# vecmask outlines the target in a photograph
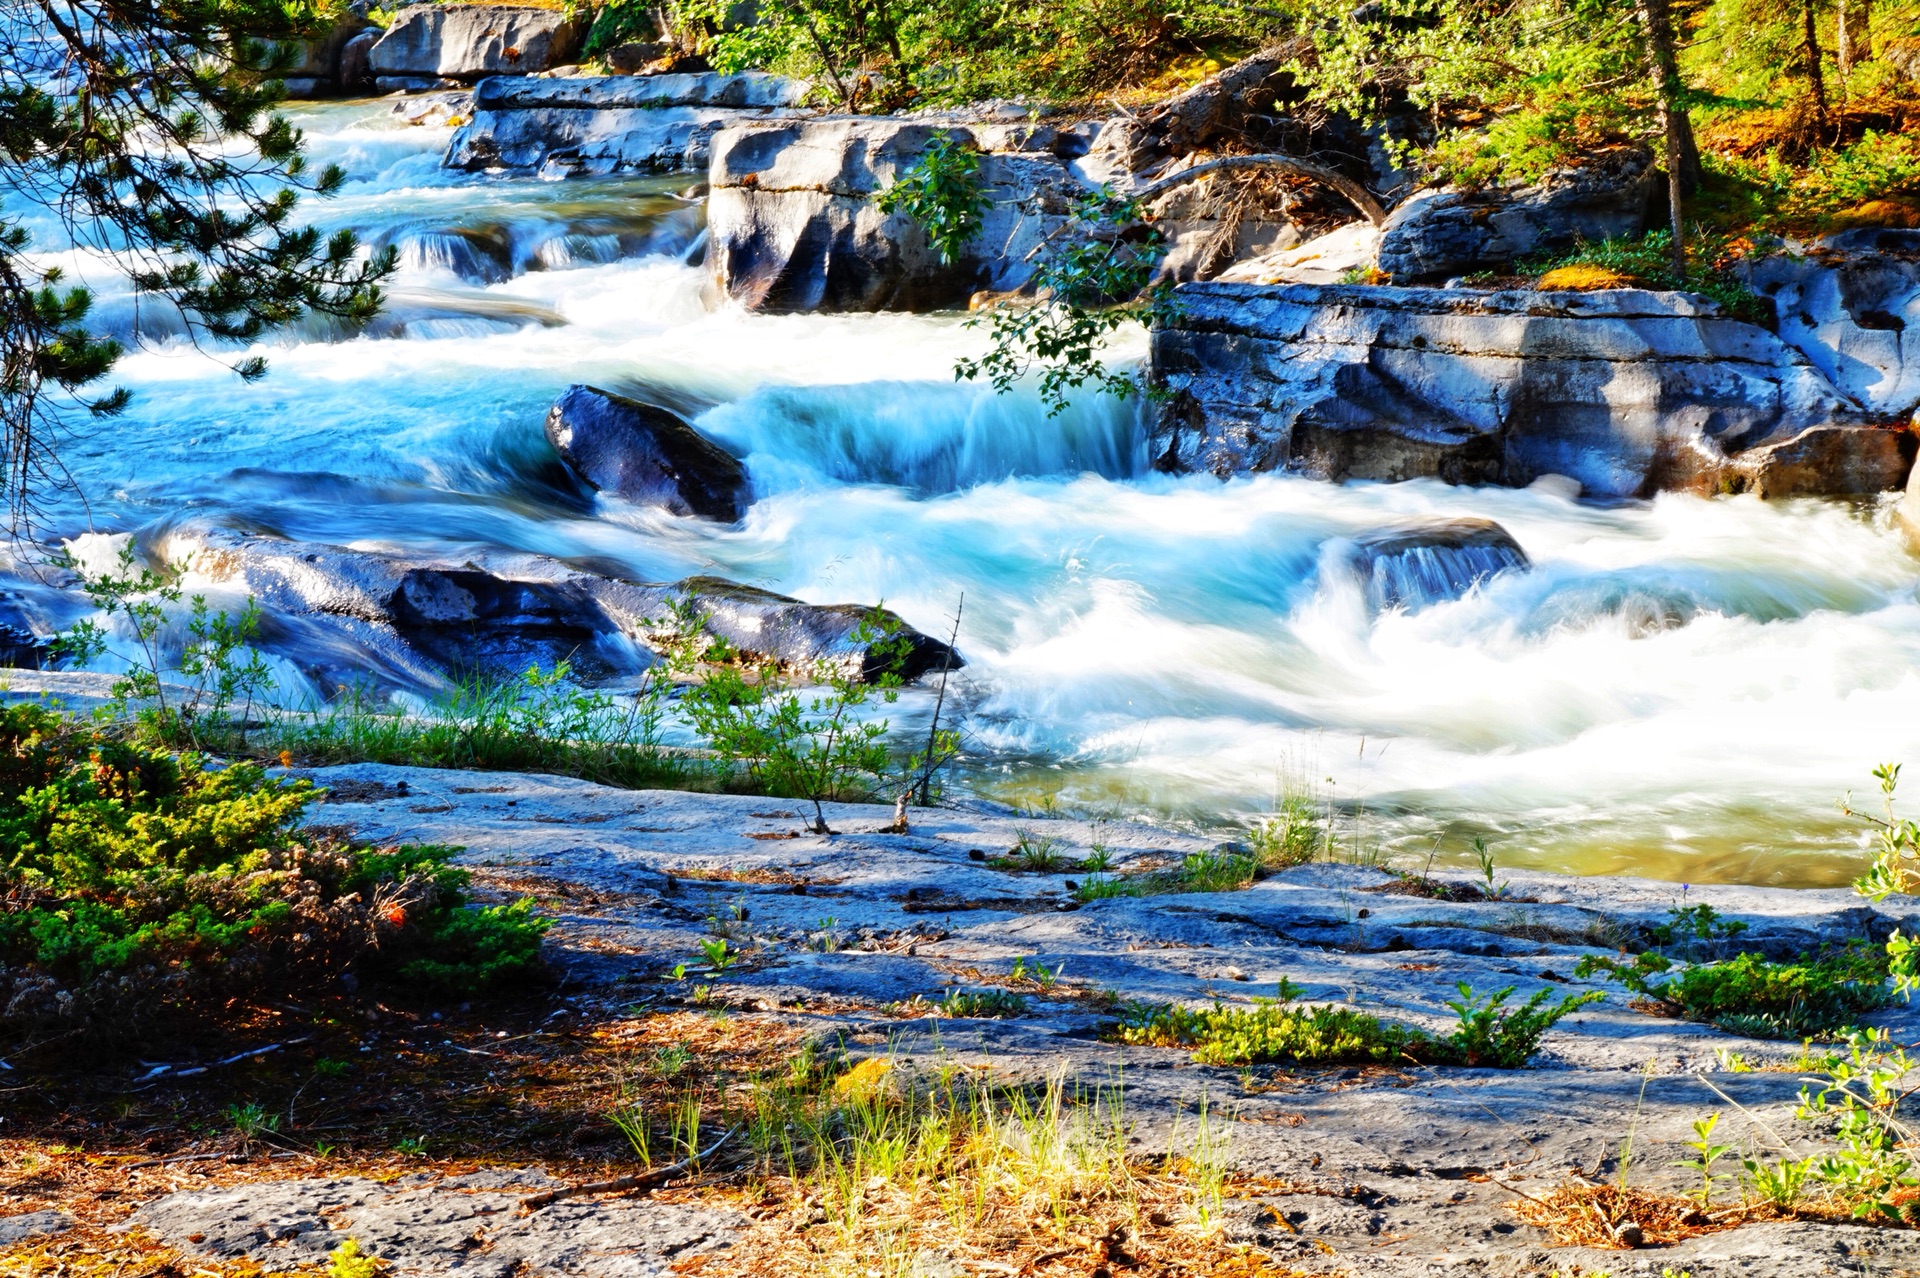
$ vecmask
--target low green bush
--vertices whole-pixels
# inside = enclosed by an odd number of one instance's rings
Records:
[[[483,910],[468,905],[466,872],[448,863],[454,849],[423,846],[372,848],[304,835],[296,828],[316,793],[309,782],[271,778],[256,764],[213,767],[204,758],[131,743],[38,706],[24,703],[0,711],[0,1026],[54,1025],[82,1033],[134,1030],[164,1014],[283,989],[309,989],[347,973],[366,980],[395,979],[412,989],[467,994],[534,973],[547,921],[532,914],[530,901]]]
[[[1276,999],[1256,999],[1251,1007],[1216,1004],[1206,1009],[1167,1004],[1131,1004],[1108,1034],[1113,1040],[1134,1045],[1192,1048],[1195,1061],[1218,1066],[1282,1062],[1328,1066],[1400,1062],[1507,1069],[1524,1068],[1547,1029],[1574,1010],[1604,997],[1597,991],[1569,995],[1548,1007],[1549,990],[1540,990],[1517,1009],[1504,1006],[1514,990],[1510,986],[1480,1000],[1466,983],[1460,984],[1461,1001],[1447,1004],[1460,1016],[1460,1026],[1445,1038],[1348,1008],[1296,1005],[1300,990],[1284,979]]]
[[[1603,972],[1670,1014],[1748,1036],[1781,1039],[1836,1036],[1855,1026],[1862,1015],[1887,1006],[1891,1000],[1886,951],[1878,948],[1854,947],[1827,956],[1808,956],[1791,963],[1773,962],[1748,952],[1720,962],[1678,965],[1665,955],[1650,950],[1629,960],[1591,955],[1582,959],[1575,972],[1579,978]]]

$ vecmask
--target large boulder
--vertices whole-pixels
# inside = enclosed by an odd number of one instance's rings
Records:
[[[1803,353],[1838,388],[1869,412],[1905,417],[1920,409],[1920,357],[1906,355],[1907,342],[1920,340],[1920,229],[1858,229],[1831,235],[1813,245],[1804,256],[1776,255],[1749,260],[1742,268],[1747,285],[1774,302],[1779,336]]]
[[[857,605],[817,605],[705,576],[668,584],[646,583],[585,571],[540,555],[502,554],[457,561],[365,551],[240,532],[200,523],[182,523],[148,537],[144,550],[157,561],[188,563],[193,587],[256,598],[265,613],[262,645],[287,657],[326,687],[343,687],[370,676],[403,686],[440,687],[451,674],[478,671],[509,677],[533,665],[570,663],[578,676],[591,680],[638,673],[654,661],[653,646],[714,638],[749,660],[769,660],[802,679],[839,673],[871,678],[894,669],[906,680],[962,661],[945,644],[912,630],[890,611]]]
[[[806,94],[807,83],[758,72],[734,74],[688,73],[637,76],[536,78],[502,77],[482,81],[475,89],[472,116],[451,139],[445,162],[452,167],[542,170],[545,176],[599,175],[616,171],[672,171],[705,169],[712,135],[731,123],[791,115]]]
[[[1033,252],[1066,212],[1071,195],[1085,189],[1069,172],[1065,158],[1085,149],[1082,135],[1043,123],[836,116],[735,126],[714,137],[709,177],[707,272],[710,300],[731,299],[749,309],[774,312],[928,310],[964,305],[975,291],[1010,292],[1026,284],[1034,270]],[[942,262],[917,223],[904,212],[882,213],[873,200],[915,164],[933,140],[943,135],[979,148],[981,192],[991,201],[981,232],[954,263]]]
[[[1526,484],[1547,473],[1571,476],[1591,495],[1630,496],[1671,488],[1719,491],[1862,493],[1900,486],[1913,457],[1909,433],[1875,428],[1799,353],[1762,328],[1731,319],[1718,304],[1691,295],[1625,290],[1578,293],[1210,283],[1179,288],[1180,319],[1153,337],[1153,378],[1168,391],[1151,434],[1160,468],[1234,473],[1286,468],[1330,478],[1397,480],[1431,476],[1458,483]]]
[[[747,475],[740,462],[676,415],[664,409],[585,385],[571,386],[552,407],[546,422],[546,436],[569,467],[592,487],[636,504],[657,506],[677,515],[694,515],[730,522],[740,519],[751,499]]]
[[[368,54],[368,67],[375,78],[440,78],[469,81],[492,75],[525,75],[567,63],[576,55],[584,34],[582,22],[557,9],[494,4],[413,4],[399,10]]]
[[[1383,228],[1376,265],[1398,284],[1440,281],[1449,276],[1510,269],[1518,258],[1567,249],[1575,243],[1639,234],[1645,227],[1657,182],[1651,154],[1643,148],[1622,146],[1599,152],[1578,168],[1554,171],[1531,185],[1470,190],[1432,189],[1415,193],[1393,210]]]
[[[1460,598],[1475,587],[1501,573],[1529,569],[1530,559],[1506,529],[1494,521],[1477,518],[1435,518],[1409,521],[1356,536],[1345,561],[1362,586],[1373,611],[1414,610],[1431,603]]]

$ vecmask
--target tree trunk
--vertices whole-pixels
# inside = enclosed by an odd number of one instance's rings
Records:
[[[1650,75],[1655,94],[1664,147],[1664,162],[1667,171],[1673,271],[1676,285],[1684,284],[1686,274],[1683,217],[1683,197],[1698,181],[1698,158],[1686,113],[1679,101],[1681,81],[1675,56],[1671,18],[1666,0],[1636,0],[1636,7],[1642,26]]]
[[[1839,79],[1839,95],[1844,103],[1847,93],[1847,83],[1851,62],[1851,44],[1848,26],[1848,9],[1847,0],[1838,0],[1836,32],[1836,60]]]
[[[1805,53],[1808,65],[1808,73],[1816,107],[1817,121],[1822,134],[1826,134],[1829,123],[1827,97],[1822,66],[1821,50],[1817,39],[1816,16],[1814,10],[1814,0],[1804,0],[1803,4]]]

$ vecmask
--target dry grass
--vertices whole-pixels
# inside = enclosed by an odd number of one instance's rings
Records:
[[[1641,282],[1625,273],[1598,266],[1584,265],[1571,265],[1548,271],[1539,278],[1535,287],[1544,290],[1590,291],[1641,287]]]
[[[1514,1199],[1507,1207],[1523,1221],[1548,1231],[1556,1245],[1625,1250],[1643,1246],[1667,1245],[1702,1235],[1727,1230],[1753,1221],[1777,1218],[1778,1213],[1764,1204],[1754,1203],[1706,1212],[1690,1199],[1664,1195],[1647,1190],[1574,1180],[1563,1184],[1544,1196]]]

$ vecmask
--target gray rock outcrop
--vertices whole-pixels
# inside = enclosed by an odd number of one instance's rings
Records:
[[[1459,598],[1483,582],[1505,571],[1523,571],[1531,566],[1529,558],[1507,530],[1494,521],[1476,518],[1436,518],[1408,522],[1356,536],[1346,562],[1365,589],[1370,607],[1377,612],[1395,608],[1414,610],[1431,603]]]
[[[1065,157],[1084,149],[1084,137],[1043,123],[947,123],[940,120],[835,116],[729,128],[714,138],[710,171],[707,266],[709,294],[764,312],[926,310],[963,305],[975,291],[1018,290],[1032,276],[1031,252],[1066,212],[1069,195],[1085,188],[1069,172]],[[919,160],[931,140],[943,134],[981,149],[980,189],[991,202],[980,233],[955,263],[942,262],[917,224],[905,212],[883,213],[872,200]]]
[[[1569,248],[1578,240],[1594,241],[1637,234],[1645,228],[1649,205],[1655,193],[1656,172],[1650,153],[1639,147],[1620,147],[1597,154],[1579,168],[1557,171],[1528,186],[1471,191],[1440,189],[1416,192],[1394,209],[1384,226],[1376,266],[1399,284],[1440,281],[1448,276],[1509,269],[1517,258]]]
[[[1431,476],[1458,483],[1525,484],[1544,474],[1569,475],[1595,496],[1633,496],[1669,488],[1762,493],[1864,493],[1900,486],[1913,457],[1913,439],[1907,432],[1871,428],[1806,358],[1764,329],[1731,319],[1717,304],[1691,295],[1630,290],[1578,293],[1291,285],[1270,287],[1213,282],[1180,287],[1181,319],[1153,337],[1153,375],[1170,392],[1151,434],[1160,468],[1234,473],[1287,467],[1323,477],[1395,480]]]
[[[376,80],[424,80],[429,88],[435,80],[471,81],[493,75],[524,75],[564,64],[575,55],[584,34],[581,22],[556,9],[493,4],[413,4],[399,10],[368,54],[368,68]]]
[[[214,587],[253,597],[266,613],[262,646],[286,655],[324,685],[334,688],[371,675],[402,686],[439,687],[449,672],[482,671],[505,675],[568,661],[578,677],[592,680],[638,673],[654,661],[649,646],[709,635],[751,660],[770,660],[802,678],[838,673],[873,679],[895,665],[904,680],[962,661],[943,643],[915,632],[890,611],[858,605],[816,605],[707,576],[670,584],[644,583],[588,572],[539,555],[500,554],[459,561],[378,553],[242,533],[201,524],[180,524],[150,537],[146,551],[159,561],[188,562],[193,573]]]
[[[746,472],[739,461],[670,411],[585,385],[571,386],[555,404],[546,421],[546,436],[570,468],[592,487],[637,504],[657,506],[679,515],[693,515],[730,522],[740,519],[751,499]]]
[[[804,83],[756,71],[736,74],[690,73],[639,76],[535,78],[501,77],[482,81],[475,89],[472,119],[452,137],[445,163],[468,170],[498,167],[543,171],[546,176],[594,175],[614,172],[699,170],[707,166],[712,135],[729,124],[792,114],[809,87]]]
[[[1834,385],[1868,412],[1904,417],[1920,409],[1920,229],[1860,229],[1833,234],[1816,243],[1804,257],[1779,254],[1750,260],[1743,269],[1747,284],[1774,302],[1779,336],[1806,356]]]

